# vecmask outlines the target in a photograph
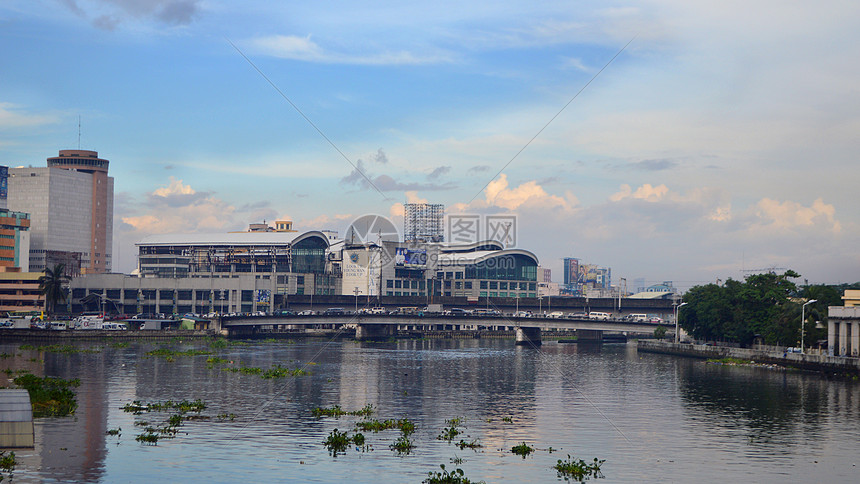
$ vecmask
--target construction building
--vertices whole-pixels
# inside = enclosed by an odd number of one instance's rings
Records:
[[[417,241],[430,242],[444,242],[444,205],[440,204],[416,203],[407,203],[403,206],[405,211],[404,218],[404,240],[407,242]]]

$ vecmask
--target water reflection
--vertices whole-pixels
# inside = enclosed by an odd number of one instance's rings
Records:
[[[403,340],[380,343],[314,340],[236,343],[216,352],[227,364],[207,364],[207,356],[177,357],[173,361],[145,355],[159,345],[138,341],[122,349],[103,344],[83,345],[98,352],[61,354],[20,351],[21,357],[0,359],[0,368],[26,368],[36,374],[81,379],[76,417],[36,420],[37,449],[18,453],[21,462],[14,478],[23,481],[142,481],[156,477],[170,482],[187,480],[329,482],[418,482],[455,456],[467,458],[463,466],[470,479],[515,482],[556,480],[550,468],[561,455],[545,451],[550,446],[581,457],[606,459],[607,481],[668,481],[687,482],[818,480],[836,482],[853,476],[852,463],[860,448],[855,435],[860,431],[859,384],[782,371],[709,365],[697,360],[636,353],[635,346],[547,344],[538,349],[514,346],[512,340]],[[388,449],[397,431],[367,435],[375,451],[330,457],[321,444],[332,428],[351,429],[357,418],[314,419],[312,408],[339,405],[346,410],[356,410],[373,403],[379,419],[407,417],[416,423],[416,452],[400,458]],[[134,416],[118,409],[133,400],[151,402],[200,398],[207,403],[206,415],[235,414],[236,420],[185,421],[178,437],[145,447],[134,441],[136,421],[166,419],[168,413]],[[447,419],[465,417],[464,440],[479,439],[484,447],[473,453],[436,439]],[[311,375],[274,379],[223,371],[224,366],[269,367],[306,368]],[[543,449],[528,459],[512,458],[510,447],[524,441]],[[170,343],[175,350],[204,349],[202,342]],[[122,427],[122,437],[105,436],[107,429]],[[0,344],[0,352],[15,352],[18,345]]]

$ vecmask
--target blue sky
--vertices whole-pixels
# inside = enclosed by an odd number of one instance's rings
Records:
[[[860,8],[856,2],[715,2],[702,6],[683,1],[603,2],[287,2],[195,0],[7,0],[0,7],[0,164],[43,166],[47,157],[78,145],[78,116],[82,118],[81,145],[109,159],[115,183],[115,269],[130,271],[135,265],[134,242],[151,233],[234,231],[264,219],[291,218],[299,229],[344,229],[352,219],[368,212],[390,216],[400,225],[400,204],[410,199],[446,204],[450,213],[516,213],[519,217],[519,245],[534,251],[559,281],[563,256],[612,267],[615,279],[673,280],[681,287],[744,275],[743,268],[791,267],[811,282],[853,282],[860,279],[857,155],[860,151],[860,59],[856,54]],[[231,41],[382,191],[381,195],[242,58]],[[634,36],[631,45],[494,180],[493,176]]]

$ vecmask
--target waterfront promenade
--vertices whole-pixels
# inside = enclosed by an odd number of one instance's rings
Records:
[[[839,373],[860,374],[860,358],[839,357],[817,354],[810,354],[790,353],[784,350],[739,348],[710,345],[699,345],[683,343],[679,344],[652,340],[639,340],[637,346],[638,351],[643,352],[667,354],[681,356],[712,359],[733,358],[747,360],[764,364],[771,364],[805,370],[833,373]]]

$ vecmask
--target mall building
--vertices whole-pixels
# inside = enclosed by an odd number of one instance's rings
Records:
[[[128,314],[168,314],[270,311],[287,307],[290,295],[317,295],[412,296],[427,302],[435,295],[464,297],[475,302],[479,298],[511,297],[536,297],[538,260],[531,252],[521,249],[505,249],[501,243],[493,241],[463,244],[415,241],[353,244],[341,239],[332,231],[306,231],[251,230],[237,233],[153,235],[138,243],[138,269],[132,274],[91,274],[71,280],[70,311],[84,311],[84,301],[99,300],[107,311]]]

